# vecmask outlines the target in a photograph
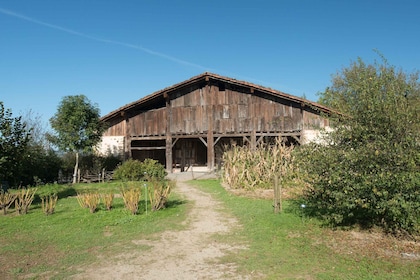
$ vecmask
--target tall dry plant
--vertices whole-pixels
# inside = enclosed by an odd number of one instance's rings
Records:
[[[8,191],[0,190],[0,209],[3,209],[4,216],[5,214],[6,216],[8,208],[13,204],[14,200],[15,202],[16,195],[9,192]]]
[[[101,196],[106,209],[109,210],[111,210],[113,205],[114,195],[113,193],[108,193],[106,194],[102,194]]]
[[[121,191],[125,206],[134,216],[138,213],[138,207],[141,195],[141,189],[139,188],[131,188],[127,189],[123,188],[122,189]]]
[[[97,193],[78,193],[77,195],[77,199],[79,203],[79,205],[83,208],[87,208],[89,209],[91,213],[93,213],[98,209],[100,202],[100,195]]]
[[[53,194],[41,198],[42,209],[43,211],[46,215],[50,215],[54,213],[58,198],[57,194]]]
[[[284,178],[290,169],[287,165],[292,163],[292,153],[293,147],[285,145],[281,138],[278,138],[274,144],[261,143],[256,149],[252,149],[248,146],[241,146],[233,145],[225,150],[223,156],[224,168],[222,178],[223,182],[228,184],[231,188],[251,190],[258,188],[272,188],[274,177],[277,176]]]
[[[166,204],[168,200],[170,193],[173,188],[176,182],[170,181],[151,180],[151,186],[148,190],[150,203],[151,203],[152,211],[157,211],[166,207]]]
[[[29,208],[33,201],[35,194],[37,190],[36,188],[30,188],[26,189],[21,189],[16,195],[15,204],[15,208],[17,212],[20,216],[22,214],[27,214]]]

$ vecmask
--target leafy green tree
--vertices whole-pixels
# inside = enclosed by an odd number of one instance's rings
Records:
[[[420,233],[420,87],[417,73],[408,74],[389,65],[382,56],[382,61],[368,65],[359,59],[333,77],[332,86],[320,95],[320,102],[340,112],[340,115],[334,115],[335,131],[325,135],[324,144],[311,144],[301,150],[300,159],[307,174],[306,178],[311,187],[305,196],[314,212],[320,215],[333,225],[353,225],[357,224],[367,227],[378,225],[390,233]]]
[[[77,173],[79,162],[79,152],[90,151],[99,142],[104,131],[104,127],[100,120],[100,111],[96,105],[92,105],[89,99],[83,95],[76,95],[74,96],[65,96],[59,104],[57,112],[50,120],[51,126],[56,133],[55,135],[49,135],[50,141],[56,145],[61,150],[65,152],[71,152],[75,154],[75,163],[73,177],[73,183],[76,183],[77,177]]]
[[[36,185],[53,182],[58,180],[58,176],[61,165],[61,160],[55,151],[51,147],[46,137],[47,133],[47,124],[42,120],[41,116],[35,113],[31,109],[22,116],[22,121],[31,132],[31,136],[27,146],[27,151],[22,162],[22,171],[21,180],[23,185]]]
[[[0,180],[5,180],[12,184],[16,184],[20,183],[21,169],[23,161],[27,151],[27,146],[30,139],[30,132],[22,121],[20,116],[18,117],[13,117],[10,109],[5,109],[3,102],[0,101]]]

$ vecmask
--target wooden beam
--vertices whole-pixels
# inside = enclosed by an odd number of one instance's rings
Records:
[[[166,149],[166,146],[158,146],[156,147],[131,147],[131,150],[138,150],[140,151],[145,150],[143,151],[150,150],[162,150]]]
[[[199,138],[203,144],[207,147],[207,143],[204,139],[203,137],[199,137]]]
[[[219,136],[214,142],[214,147],[216,145],[218,141],[223,137],[221,136]]]
[[[174,147],[177,142],[180,138],[175,138],[175,139],[172,143],[172,149]]]

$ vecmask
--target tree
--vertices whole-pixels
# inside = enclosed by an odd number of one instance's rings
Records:
[[[312,144],[302,149],[300,159],[307,174],[306,178],[311,185],[306,197],[314,212],[320,215],[333,225],[352,225],[357,224],[367,227],[379,225],[389,232],[398,233],[420,233],[420,87],[417,73],[408,74],[389,65],[382,56],[382,62],[368,65],[359,59],[333,77],[332,86],[320,95],[320,102],[340,112],[340,115],[334,115],[335,130],[327,135],[323,144]]]
[[[76,183],[77,179],[77,173],[79,161],[79,153],[85,151],[91,151],[94,146],[100,141],[104,130],[104,126],[100,121],[100,114],[99,109],[88,100],[86,96],[82,95],[77,95],[73,96],[65,96],[59,104],[57,112],[50,120],[51,127],[55,130],[56,134],[49,136],[50,141],[56,145],[62,151],[75,153],[75,163],[73,177],[73,183]]]
[[[12,117],[12,113],[10,109],[5,109],[3,104],[0,100],[0,180],[5,180],[13,184],[19,183],[20,179],[22,162],[26,153],[28,143],[30,139],[30,132],[22,121],[20,116],[18,117]]]

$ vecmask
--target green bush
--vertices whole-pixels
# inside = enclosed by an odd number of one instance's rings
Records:
[[[164,166],[157,161],[152,159],[145,159],[142,163],[143,172],[145,175],[146,179],[150,179],[163,180],[167,174],[166,170],[165,170]]]
[[[125,181],[137,181],[141,180],[144,176],[143,166],[141,162],[137,160],[129,159],[116,168],[114,175],[114,179],[119,179]]]
[[[385,231],[397,234],[420,234],[420,86],[417,75],[409,75],[386,64],[366,65],[360,60],[349,68],[343,70],[343,74],[334,77],[333,86],[327,89],[322,98],[325,104],[343,113],[337,116],[335,130],[327,135],[323,144],[313,144],[301,148],[299,160],[307,182],[310,186],[305,197],[314,213],[319,215],[333,225],[353,225],[358,224],[364,227],[381,226]]]
[[[114,177],[116,179],[120,179],[126,181],[134,181],[155,179],[159,180],[163,180],[167,174],[163,166],[155,160],[151,159],[146,159],[142,162],[135,160],[131,159],[126,161],[115,170]]]

